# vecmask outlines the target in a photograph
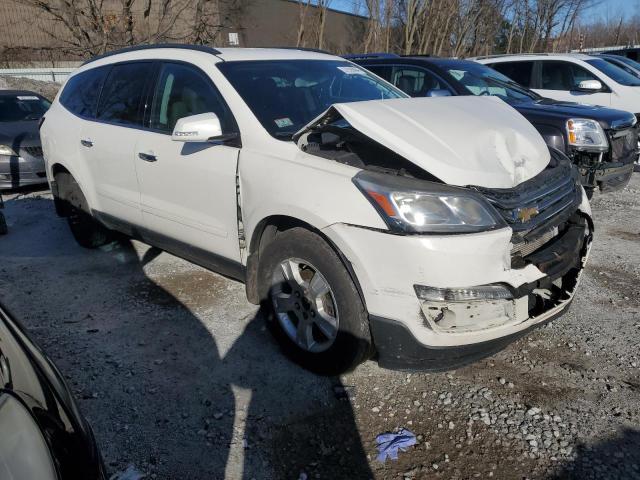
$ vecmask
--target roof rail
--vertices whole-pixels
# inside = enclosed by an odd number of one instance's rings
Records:
[[[516,53],[512,54],[499,54],[479,56],[474,57],[470,57],[467,59],[476,59],[474,60],[486,59],[506,57],[519,56],[548,56],[551,54],[547,53]]]
[[[378,53],[354,54],[341,55],[342,57],[349,60],[370,59],[376,58],[380,59],[387,58],[399,58],[400,56],[396,54],[392,53],[387,53],[382,52]]]
[[[275,47],[254,47],[257,48],[282,49],[287,50],[295,50],[312,52],[325,54],[330,55],[335,55],[330,52],[321,49],[308,47],[303,47],[281,46],[277,46]]]
[[[174,44],[169,43],[165,44],[146,44],[128,47],[104,53],[104,54],[93,57],[82,64],[82,66],[100,59],[123,53],[145,50],[169,48],[193,50],[216,55],[220,54],[221,52],[212,47],[202,45],[180,44]]]

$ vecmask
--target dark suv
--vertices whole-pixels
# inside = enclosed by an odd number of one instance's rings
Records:
[[[351,60],[380,76],[414,97],[462,95],[495,95],[511,105],[533,124],[548,144],[566,154],[579,168],[583,185],[590,198],[597,186],[603,192],[621,189],[628,183],[633,171],[633,164],[638,158],[636,117],[631,113],[603,107],[558,101],[542,97],[536,93],[516,83],[502,74],[486,66],[472,61],[427,57],[403,57],[389,54],[378,55],[346,56]]]

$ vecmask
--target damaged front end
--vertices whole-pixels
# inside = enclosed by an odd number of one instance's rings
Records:
[[[572,298],[587,257],[593,234],[593,225],[589,216],[579,210],[582,200],[582,194],[577,173],[559,152],[552,152],[552,159],[547,169],[534,178],[511,189],[490,189],[479,187],[472,187],[486,197],[513,231],[511,242],[510,268],[516,270],[523,269],[530,265],[536,267],[541,274],[540,278],[515,287],[508,284],[488,285],[463,289],[464,295],[456,293],[462,289],[446,289],[440,292],[419,285],[415,286],[416,293],[422,301],[422,310],[426,326],[435,332],[446,333],[470,333],[524,322],[536,323],[538,319],[549,316],[564,309]]]
[[[299,148],[306,153],[359,168],[352,181],[384,220],[387,229],[339,223],[323,229],[354,266],[362,285],[380,365],[387,367],[435,370],[453,368],[493,353],[529,330],[562,314],[570,305],[586,261],[593,236],[593,223],[577,169],[565,155],[546,146],[537,132],[528,133],[529,124],[508,127],[489,125],[478,135],[460,147],[426,116],[415,119],[423,110],[402,110],[397,102],[398,114],[377,131],[373,126],[374,105],[334,108],[295,136]],[[486,102],[486,108],[500,107]],[[504,124],[510,119],[505,111]]]
[[[599,188],[604,193],[622,190],[628,183],[634,170],[634,165],[637,161],[640,151],[638,147],[638,126],[632,116],[633,122],[624,124],[614,125],[610,128],[602,131],[602,147],[595,147],[584,145],[573,145],[571,141],[571,131],[569,131],[569,147],[567,154],[579,170],[582,184],[589,193],[595,188]]]

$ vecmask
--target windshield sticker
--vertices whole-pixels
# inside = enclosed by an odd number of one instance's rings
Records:
[[[293,125],[293,123],[291,119],[287,117],[284,118],[276,119],[274,121],[278,128],[282,128],[289,127]]]
[[[39,97],[35,96],[17,96],[17,99],[20,100],[39,100]]]
[[[350,75],[367,75],[364,71],[357,67],[351,66],[339,66],[338,69],[344,73]]]

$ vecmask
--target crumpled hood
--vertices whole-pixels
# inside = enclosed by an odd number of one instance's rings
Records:
[[[402,156],[447,184],[461,186],[474,185],[492,188],[511,188],[535,176],[546,167],[550,159],[548,148],[541,136],[525,118],[510,106],[495,97],[460,96],[456,97],[394,99],[335,104],[297,133],[293,139],[298,139],[303,132],[336,119],[336,112],[358,131]]]

